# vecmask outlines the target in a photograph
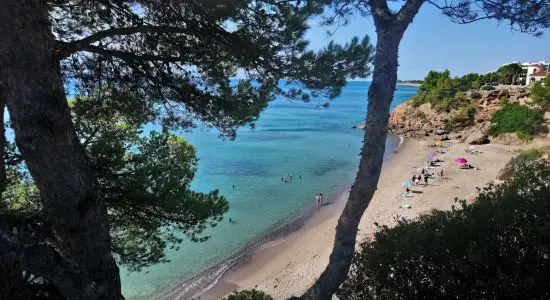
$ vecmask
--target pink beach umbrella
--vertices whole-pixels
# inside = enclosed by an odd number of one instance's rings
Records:
[[[458,158],[457,159],[456,157],[455,162],[459,164],[463,164],[467,163],[467,160],[465,158],[461,157]]]

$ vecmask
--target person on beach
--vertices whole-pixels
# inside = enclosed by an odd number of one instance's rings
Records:
[[[429,185],[428,184],[428,175],[426,174],[425,173],[424,178],[425,186]]]
[[[421,176],[419,175],[418,175],[415,180],[414,182],[416,186],[418,186],[420,181]]]
[[[412,179],[411,183],[412,182],[415,183],[416,181],[416,174],[413,174]]]
[[[319,205],[322,205],[323,199],[323,194],[321,193],[319,193]]]
[[[409,195],[410,194],[410,190],[408,186],[406,188],[406,194]]]
[[[321,202],[320,198],[319,194],[315,196],[315,200],[317,205],[319,206],[320,204],[320,200]]]
[[[443,179],[444,172],[442,168],[440,171],[440,175],[439,173],[441,179],[442,177]]]

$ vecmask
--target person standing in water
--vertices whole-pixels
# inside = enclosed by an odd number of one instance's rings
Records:
[[[323,199],[323,194],[321,193],[319,193],[319,204],[322,205]]]

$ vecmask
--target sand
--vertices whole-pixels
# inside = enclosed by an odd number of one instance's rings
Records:
[[[399,151],[383,168],[378,188],[360,223],[358,241],[363,240],[376,230],[373,222],[390,226],[396,225],[394,217],[398,214],[412,218],[435,209],[443,210],[450,209],[455,202],[455,197],[471,201],[477,193],[476,187],[482,187],[495,179],[498,172],[514,155],[516,147],[491,144],[475,147],[483,152],[475,155],[468,154],[464,151],[469,145],[447,142],[446,154],[437,155],[444,161],[439,167],[430,170],[435,172],[443,168],[445,177],[431,180],[427,186],[412,187],[413,197],[409,198],[403,197],[405,190],[402,183],[409,181],[418,167],[425,167],[427,155],[435,149],[427,147],[432,141],[424,140],[407,140]],[[319,276],[327,264],[332,248],[337,220],[349,193],[345,192],[332,204],[318,210],[315,214],[303,227],[275,246],[262,250],[248,258],[246,262],[242,263],[225,274],[214,287],[200,297],[200,299],[219,299],[234,290],[255,288],[267,292],[276,299],[285,299],[291,296],[302,294]],[[480,169],[461,170],[453,161],[457,157],[464,157],[473,165]],[[411,208],[405,210],[398,208],[402,204],[409,204]]]

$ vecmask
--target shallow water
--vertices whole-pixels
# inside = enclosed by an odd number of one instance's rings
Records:
[[[183,242],[179,251],[169,251],[167,255],[171,262],[150,267],[141,272],[128,274],[127,270],[121,267],[121,275],[123,294],[128,299],[146,299],[175,283],[217,261],[222,260],[265,235],[281,224],[292,219],[314,204],[313,198],[318,192],[328,195],[353,181],[358,163],[363,131],[350,128],[354,125],[360,124],[366,114],[366,101],[369,82],[348,82],[341,96],[332,101],[329,108],[319,108],[316,102],[306,103],[292,102],[276,98],[262,114],[254,129],[241,128],[235,141],[222,140],[214,130],[198,130],[183,135],[196,147],[200,161],[193,188],[198,191],[220,190],[230,203],[231,207],[224,220],[217,227],[207,230],[206,234],[212,236],[206,243]],[[416,87],[398,86],[391,108],[416,94]],[[281,177],[287,178],[292,174],[292,182],[282,183]],[[392,153],[389,139],[387,143],[387,154]],[[227,222],[229,216],[234,220],[234,225]]]

